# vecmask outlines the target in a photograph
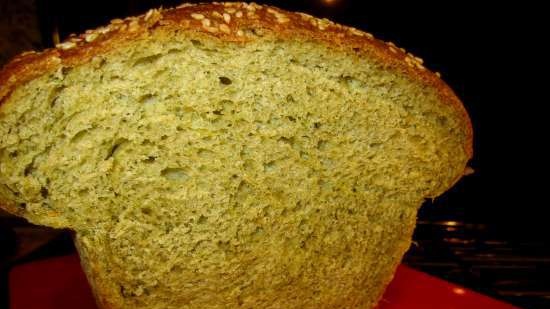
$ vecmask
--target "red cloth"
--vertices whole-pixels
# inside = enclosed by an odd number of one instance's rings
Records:
[[[14,267],[10,274],[10,297],[11,309],[96,309],[92,294],[79,263],[78,256],[72,255],[28,263]],[[400,266],[393,281],[388,288],[380,304],[378,309],[427,309],[431,308],[444,309],[517,309],[516,307],[503,303],[404,266]]]

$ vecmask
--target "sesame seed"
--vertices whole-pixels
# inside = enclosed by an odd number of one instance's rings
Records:
[[[241,18],[243,15],[242,11],[237,11],[235,14],[235,15],[237,18]]]
[[[105,34],[111,31],[112,30],[108,27],[99,27],[101,28],[97,28],[96,31],[102,34]]]
[[[234,14],[236,11],[236,9],[232,8],[227,8],[229,9],[225,9],[225,13],[226,12],[230,14]]]
[[[370,33],[365,32],[365,37],[366,35],[369,39],[373,39],[375,37]]]
[[[204,20],[203,18],[201,22],[204,27],[209,27],[211,25],[211,21],[210,20],[205,18]]]
[[[85,35],[85,41],[87,42],[91,42],[95,40],[98,36],[98,34],[96,33],[88,33],[90,34]]]
[[[229,27],[225,24],[220,24],[219,27],[220,31],[221,31],[228,34],[231,32]]]
[[[286,23],[290,21],[287,17],[277,17],[276,19],[278,23]]]
[[[34,51],[26,51],[22,53],[18,56],[24,56],[32,54],[36,54],[36,52]]]
[[[72,42],[65,42],[63,43],[57,44],[56,47],[62,49],[62,50],[66,50],[70,49],[74,47],[76,47],[76,43]]]
[[[129,23],[128,28],[128,30],[131,32],[137,31],[139,27],[139,24],[137,20],[133,20]]]
[[[363,36],[365,35],[364,32],[363,32],[359,30],[354,28],[350,28],[350,32],[355,35],[359,36]]]
[[[439,78],[441,78],[441,73],[439,72],[435,72],[435,75]]]
[[[219,18],[223,18],[221,13],[220,13],[216,11],[214,11],[213,13],[212,11],[212,16]]]
[[[231,19],[231,17],[228,13],[224,13],[223,16],[223,18],[226,23],[230,23]]]
[[[122,24],[124,21],[121,19],[113,19],[112,21],[111,19],[111,24]]]
[[[397,53],[397,49],[396,49],[392,46],[390,44],[389,49],[392,53]]]
[[[202,20],[206,17],[202,14],[196,13],[192,13],[191,16],[194,19],[198,20]]]
[[[245,33],[241,30],[239,30],[236,32],[237,36],[243,36],[244,34]]]
[[[204,29],[208,31],[213,33],[217,33],[218,32],[218,28],[214,27],[207,26],[203,26]]]
[[[146,21],[153,15],[154,11],[153,9],[152,9],[148,11],[145,16],[144,19]]]

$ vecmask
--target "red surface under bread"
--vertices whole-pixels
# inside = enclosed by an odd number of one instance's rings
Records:
[[[76,255],[71,255],[24,264],[14,267],[10,274],[10,297],[11,309],[96,309],[91,292]],[[426,309],[430,308],[439,309],[512,309],[517,308],[452,284],[404,266],[400,266],[393,281],[388,288],[380,304],[378,309]]]

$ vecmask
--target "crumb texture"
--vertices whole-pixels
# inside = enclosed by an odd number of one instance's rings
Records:
[[[333,48],[323,42],[259,35],[247,42],[230,42],[189,31],[153,34],[75,66],[67,66],[38,77],[14,89],[0,109],[0,200],[11,210],[34,223],[75,230],[82,260],[100,306],[111,309],[134,308],[162,309],[201,308],[372,308],[376,303],[410,242],[417,209],[424,199],[440,195],[462,174],[469,156],[464,145],[468,143],[466,124],[454,107],[443,102],[436,89],[388,67],[380,60]],[[235,9],[232,15],[220,15],[219,20],[237,19]],[[198,13],[189,18],[205,21],[204,16]],[[287,17],[274,15],[283,24]]]

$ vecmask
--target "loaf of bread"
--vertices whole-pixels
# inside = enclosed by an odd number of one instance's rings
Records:
[[[434,198],[452,186],[463,174],[472,152],[472,132],[467,112],[450,88],[416,58],[390,43],[381,42],[365,32],[306,15],[254,4],[236,3],[213,3],[150,11],[142,16],[113,21],[110,25],[71,38],[53,49],[22,54],[0,71],[0,206],[37,224],[74,230],[82,263],[101,309],[313,308],[374,308],[410,243],[418,208],[425,199]]]

